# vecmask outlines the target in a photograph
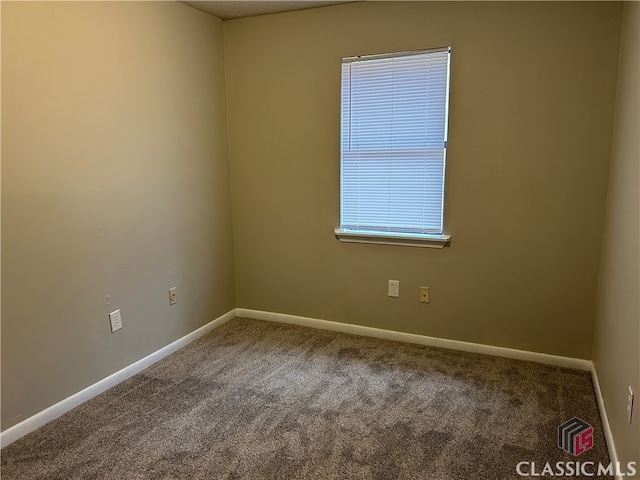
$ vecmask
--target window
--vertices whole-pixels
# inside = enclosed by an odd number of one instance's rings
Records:
[[[443,234],[443,210],[449,82],[450,47],[431,50],[344,58],[342,63],[341,126],[341,201],[340,228],[335,230],[336,236],[343,241],[442,247],[450,237]]]

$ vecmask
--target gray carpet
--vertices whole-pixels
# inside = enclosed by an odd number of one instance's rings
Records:
[[[518,361],[245,319],[235,319],[135,376],[1,450],[2,479],[398,479],[520,479],[515,470],[517,462],[609,461],[591,380],[588,373]],[[557,426],[576,415],[594,427],[595,447],[576,458],[557,447]]]

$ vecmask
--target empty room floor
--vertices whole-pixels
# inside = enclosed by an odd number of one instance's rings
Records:
[[[610,463],[589,372],[585,372],[521,361],[247,319],[234,319],[184,348],[2,450],[2,479],[137,479],[174,478],[207,479],[517,479],[516,465],[520,462],[576,461],[574,457],[557,447],[557,426],[576,416],[594,427],[594,447],[579,456],[579,461]]]

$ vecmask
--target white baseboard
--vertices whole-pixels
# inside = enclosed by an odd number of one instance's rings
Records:
[[[235,310],[239,317],[299,325],[319,329],[329,330],[396,341],[437,347],[522,360],[591,372],[595,393],[608,450],[611,462],[616,463],[618,459],[595,367],[592,361],[584,359],[579,359],[474,343],[439,338],[362,326],[293,315],[239,308]],[[620,476],[615,480],[623,480]]]
[[[160,360],[237,316],[236,308],[205,325],[117,372],[66,398],[0,433],[0,446],[4,447],[51,421],[90,399],[145,369]]]
[[[432,337],[343,323],[286,314],[247,309],[237,308],[236,313],[240,317],[298,325],[319,329],[336,331],[340,332],[389,340],[437,347],[515,359],[528,361],[591,372],[595,393],[608,450],[611,462],[616,463],[618,459],[595,366],[591,360],[573,358],[487,345]],[[615,480],[623,480],[620,476]]]
[[[286,314],[239,308],[235,310],[239,317],[305,326],[318,329],[329,330],[358,335],[396,341],[437,347],[534,362],[587,371],[592,371],[592,362],[589,360],[558,356],[541,353],[460,341],[445,339],[414,334],[330,321]]]
[[[599,410],[601,420],[611,462],[615,465],[617,464],[618,460],[617,454],[605,406],[598,378],[597,371],[594,364],[592,362],[591,370],[592,380]],[[615,480],[622,480],[622,476],[616,475]]]
[[[356,325],[285,314],[240,308],[236,308],[226,313],[207,324],[136,362],[17,424],[0,433],[0,446],[4,447],[121,382],[147,368],[158,361],[236,317],[241,317],[303,326],[389,340],[463,351],[528,361],[587,371],[591,372],[596,396],[611,461],[616,462],[617,456],[595,367],[592,361],[507,348],[439,338]]]

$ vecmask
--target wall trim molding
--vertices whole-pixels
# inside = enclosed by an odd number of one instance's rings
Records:
[[[602,393],[597,374],[595,363],[592,362],[591,370],[592,380],[599,410],[601,420],[611,462],[615,465],[618,461],[617,450],[616,452],[615,444],[610,426]],[[615,480],[622,480],[621,475],[615,475]]]
[[[233,309],[199,328],[167,345],[126,367],[112,374],[76,393],[41,411],[0,433],[0,447],[4,447],[69,411],[81,404],[147,368],[153,364],[220,326],[237,316],[237,309]]]
[[[614,442],[595,366],[590,360],[558,356],[541,353],[433,337],[338,322],[317,319],[308,317],[241,308],[235,308],[201,327],[143,358],[9,428],[0,433],[0,447],[4,447],[114,386],[147,368],[162,359],[236,317],[240,317],[289,324],[395,341],[450,349],[527,361],[586,371],[591,373],[595,393],[610,458],[613,463],[618,461]]]
[[[488,345],[440,338],[376,328],[299,316],[287,314],[239,308],[235,310],[239,317],[305,326],[318,329],[334,331],[389,340],[437,347],[489,355],[533,362],[586,371],[592,371],[592,364],[590,360],[565,357],[541,353]]]
[[[604,433],[611,462],[618,462],[615,445],[609,423],[595,365],[591,360],[571,358],[541,353],[487,345],[420,335],[349,324],[293,315],[240,308],[236,309],[238,317],[242,317],[275,322],[299,325],[317,329],[328,330],[395,341],[431,346],[527,361],[586,371],[590,371]],[[623,480],[618,475],[615,480]]]

